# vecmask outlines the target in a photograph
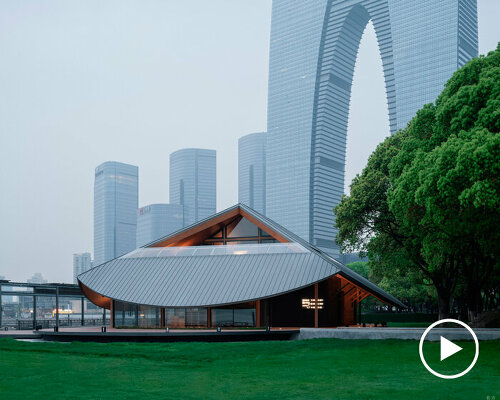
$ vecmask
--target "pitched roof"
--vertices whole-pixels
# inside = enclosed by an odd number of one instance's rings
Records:
[[[221,212],[146,245],[142,248],[96,267],[78,276],[80,283],[100,295],[125,302],[166,307],[218,306],[266,298],[296,290],[324,280],[338,274],[383,301],[399,307],[405,307],[403,303],[339,262],[275,222],[242,204],[238,204]],[[268,233],[289,244],[246,245],[246,251],[241,251],[242,245],[189,247],[193,253],[181,256],[160,246],[174,246],[180,240],[188,240],[189,236],[216,223],[238,214],[265,227]]]

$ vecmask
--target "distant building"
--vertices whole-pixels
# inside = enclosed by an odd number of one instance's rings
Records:
[[[390,131],[388,135],[404,128],[422,106],[435,101],[447,81],[456,70],[478,54],[477,0],[421,0],[417,1],[387,0],[273,0],[270,44],[268,98],[268,137],[266,151],[266,216],[272,219],[332,256],[339,257],[339,249],[334,241],[337,231],[332,210],[339,202],[344,191],[344,176],[349,109],[354,70],[360,41],[366,26],[371,20],[376,33],[383,67]]]
[[[27,279],[27,283],[41,284],[46,283],[47,283],[47,280],[43,279],[43,278],[42,274],[37,272],[29,279]]]
[[[78,283],[77,276],[82,273],[92,268],[91,253],[85,252],[87,253],[79,253],[73,254],[73,283],[76,284]]]
[[[351,253],[342,253],[340,256],[340,261],[345,265],[347,265],[354,262],[367,262],[369,258],[365,257],[362,257],[364,258],[359,257],[359,252],[355,252]]]
[[[178,150],[170,155],[170,204],[181,204],[184,208],[184,218],[183,225],[187,226],[216,213],[216,151],[205,149],[193,149],[191,148]]]
[[[240,138],[238,142],[238,202],[247,205],[261,214],[265,214],[265,190],[266,183],[265,179],[266,171],[266,146],[267,134],[263,132],[246,135]]]
[[[117,162],[105,162],[97,167],[95,171],[94,198],[94,265],[99,265],[107,261],[122,255],[135,249],[138,200],[138,167]]]
[[[179,204],[152,204],[139,208],[137,218],[137,230],[136,247],[141,247],[167,235],[183,228],[183,206]]]

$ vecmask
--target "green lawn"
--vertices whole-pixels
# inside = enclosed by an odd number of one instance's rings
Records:
[[[443,380],[435,377],[425,370],[418,357],[418,341],[386,340],[382,341],[322,339],[288,342],[139,344],[120,343],[110,344],[78,343],[38,343],[18,342],[11,339],[0,339],[0,399],[251,399],[468,399],[487,399],[488,395],[500,399],[500,341],[481,342],[479,359],[475,367],[464,377],[454,380]],[[440,351],[437,342],[425,346],[434,346],[435,352]],[[452,371],[454,367],[451,356],[448,366]]]

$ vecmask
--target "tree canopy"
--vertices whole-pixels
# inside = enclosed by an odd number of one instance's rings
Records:
[[[498,276],[498,267],[500,212],[500,134],[500,46],[489,54],[472,60],[454,74],[434,104],[425,105],[405,128],[382,142],[370,157],[366,167],[352,182],[350,196],[344,196],[335,210],[336,222],[339,232],[336,239],[344,251],[360,251],[367,254],[374,268],[383,276],[412,274],[422,281],[427,280],[436,287],[441,317],[448,315],[451,297],[459,287],[463,289],[468,309],[474,315],[482,309],[481,293],[488,285],[492,276]]]

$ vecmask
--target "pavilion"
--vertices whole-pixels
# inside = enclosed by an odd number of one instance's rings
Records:
[[[369,281],[275,222],[244,205],[239,204],[122,256],[100,265],[78,276],[79,285],[87,298],[97,305],[111,311],[111,323],[113,327],[161,328],[165,327],[202,328],[221,326],[242,327],[329,327],[351,325],[359,320],[360,302],[370,295],[394,307],[405,308],[404,304]]]

